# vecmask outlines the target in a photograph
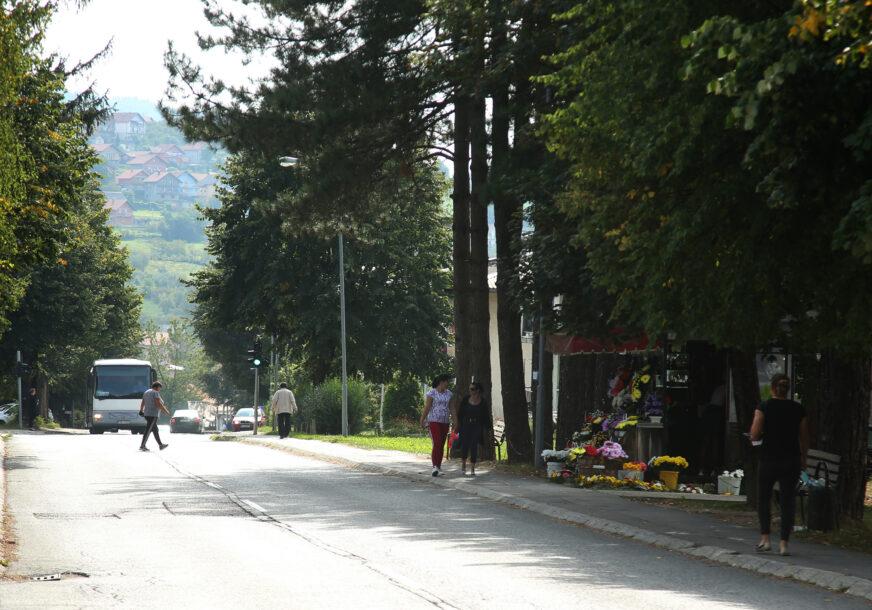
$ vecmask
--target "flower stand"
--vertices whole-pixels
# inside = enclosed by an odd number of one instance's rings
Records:
[[[720,475],[718,478],[718,494],[724,494],[739,495],[741,486],[742,479],[740,478]]]
[[[678,471],[674,471],[664,470],[661,469],[659,475],[660,479],[668,489],[676,489],[678,485]]]

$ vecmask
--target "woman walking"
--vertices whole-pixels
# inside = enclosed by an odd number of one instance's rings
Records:
[[[801,471],[805,469],[808,449],[808,430],[805,409],[801,404],[787,398],[790,388],[790,380],[785,374],[775,374],[771,380],[772,397],[757,407],[751,427],[750,436],[752,442],[762,441],[762,450],[759,463],[758,478],[758,515],[762,541],[755,547],[758,552],[770,551],[771,547],[770,540],[771,496],[774,483],[779,482],[781,511],[781,533],[779,555],[789,555],[789,537],[794,525],[795,495],[796,487]]]
[[[443,374],[436,377],[432,383],[432,389],[426,393],[425,407],[420,422],[422,427],[429,427],[432,443],[431,459],[433,467],[432,476],[436,477],[442,473],[441,466],[444,452],[444,448],[449,429],[449,416],[453,417],[456,423],[457,419],[452,393],[448,388],[451,378],[448,374]]]
[[[469,392],[471,393],[462,400],[457,413],[457,425],[459,429],[462,461],[461,468],[462,474],[466,475],[467,455],[470,460],[470,476],[475,476],[475,471],[478,454],[478,445],[484,442],[485,429],[490,430],[490,414],[489,407],[482,395],[482,385],[476,381],[470,383]]]

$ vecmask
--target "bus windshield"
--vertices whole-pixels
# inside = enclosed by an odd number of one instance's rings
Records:
[[[100,399],[140,398],[150,385],[150,370],[148,366],[136,365],[115,365],[111,366],[96,366],[96,377],[95,398]]]

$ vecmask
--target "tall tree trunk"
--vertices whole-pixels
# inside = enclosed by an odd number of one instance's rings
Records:
[[[511,294],[511,287],[518,282],[518,269],[512,249],[513,243],[520,239],[521,232],[520,203],[506,192],[507,175],[510,170],[509,115],[509,98],[507,82],[497,86],[493,98],[492,140],[494,184],[494,219],[497,253],[497,324],[502,401],[508,441],[507,457],[510,462],[529,462],[532,457],[532,446],[525,390],[525,382],[521,336],[521,313]],[[546,447],[550,443],[546,432]]]
[[[488,277],[487,209],[488,203],[485,193],[488,171],[485,102],[484,97],[478,96],[472,100],[470,117],[471,183],[469,214],[470,256],[469,260],[470,274],[471,319],[470,334],[471,375],[484,386],[486,394],[490,397],[492,388],[489,329],[490,323]]]
[[[729,367],[732,375],[732,384],[739,432],[749,432],[756,408],[760,401],[759,384],[757,370],[756,354],[753,352],[730,350],[728,354]],[[757,507],[757,464],[759,457],[756,449],[751,446],[750,442],[745,439],[742,443],[742,459],[745,475],[745,489],[747,496],[747,504],[752,507]],[[729,409],[729,404],[725,407]]]
[[[454,312],[454,338],[455,346],[456,390],[468,387],[472,374],[472,351],[474,345],[471,332],[470,239],[470,185],[469,162],[470,126],[470,102],[466,96],[458,95],[455,100],[454,125],[454,149],[453,200],[453,232]]]
[[[813,416],[812,428],[816,431],[816,437],[811,439],[811,447],[836,454],[841,457],[839,468],[838,493],[841,514],[855,520],[863,520],[866,479],[865,475],[866,453],[870,406],[870,360],[868,356],[854,359],[844,358],[834,350],[826,350],[821,355],[819,408]]]

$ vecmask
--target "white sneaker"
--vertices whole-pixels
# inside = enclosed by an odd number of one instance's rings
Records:
[[[440,473],[440,471],[438,467],[434,466],[432,471],[432,475],[433,477],[437,477]]]

